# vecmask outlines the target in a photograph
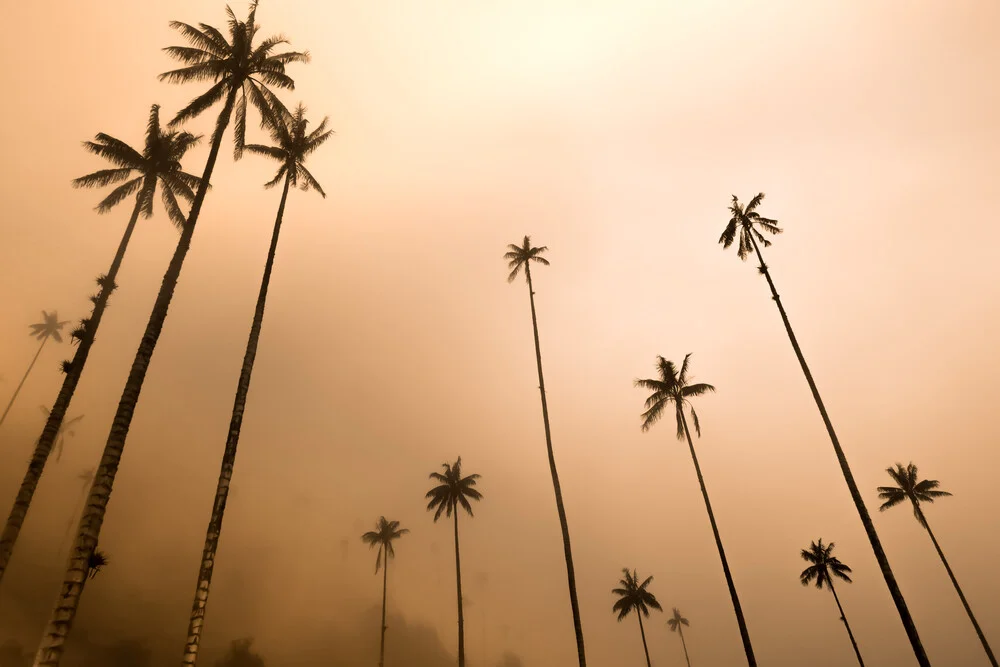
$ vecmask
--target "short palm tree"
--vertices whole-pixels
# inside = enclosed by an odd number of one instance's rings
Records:
[[[613,611],[618,613],[617,620],[620,622],[635,610],[639,624],[647,667],[651,667],[650,659],[642,621],[643,616],[649,619],[649,608],[662,611],[661,606],[654,595],[646,589],[654,578],[650,575],[640,584],[635,570],[629,571],[627,567],[622,569],[624,576],[619,582],[619,587],[612,590],[613,594],[619,596],[613,606]]]
[[[42,322],[30,325],[31,331],[30,335],[41,341],[39,346],[23,377],[13,394],[0,419],[0,426],[4,422],[21,389],[34,366],[43,348],[51,337],[57,344],[62,342],[61,330],[70,321],[59,321],[57,312],[53,310],[51,314],[46,311],[42,311],[43,318]],[[2,570],[0,570],[0,576],[2,576]]]
[[[429,478],[439,483],[424,495],[429,500],[427,511],[434,511],[434,522],[438,520],[443,513],[449,518],[454,516],[454,530],[458,615],[458,666],[465,667],[464,622],[458,522],[459,507],[463,508],[472,517],[473,512],[470,500],[479,501],[483,496],[475,487],[481,475],[475,474],[462,477],[461,458],[459,456],[454,464],[442,464],[443,473],[433,472]]]
[[[395,556],[393,542],[410,531],[406,529],[400,529],[400,521],[389,521],[382,515],[376,523],[376,529],[362,534],[362,540],[372,548],[378,546],[375,572],[378,573],[380,566],[383,570],[383,587],[379,667],[383,667],[385,663],[384,657],[386,621],[387,583],[388,559]]]
[[[667,624],[671,631],[678,633],[682,642],[682,646],[684,651],[687,667],[691,667],[691,665],[683,633],[683,627],[689,626],[689,622],[687,618],[683,617],[680,611],[676,607],[672,609],[672,618],[668,619]]]
[[[532,262],[545,266],[550,264],[542,255],[548,248],[544,246],[532,247],[530,237],[526,235],[521,245],[509,244],[508,251],[504,256],[508,263],[509,273],[507,282],[513,282],[523,266],[528,287],[533,330],[543,420],[548,459],[555,495],[557,511],[561,527],[569,588],[569,592],[578,652],[579,667],[586,667],[583,632],[580,616],[568,524],[553,451],[541,357],[533,287],[530,269]]]
[[[838,578],[848,583],[852,582],[850,576],[851,568],[832,555],[835,545],[831,543],[824,545],[822,539],[811,543],[810,548],[801,550],[801,557],[811,565],[800,573],[800,581],[803,586],[807,586],[814,581],[817,588],[822,589],[825,585],[832,592],[840,614],[840,618],[845,626],[860,666],[864,667],[864,663],[858,646],[850,627],[833,583],[833,578]]]
[[[738,239],[737,254],[741,260],[746,260],[751,253],[755,253],[759,261],[758,271],[765,276],[793,349],[802,369],[829,436],[850,492],[891,595],[920,667],[931,667],[916,628],[895,578],[861,494],[855,481],[847,460],[819,392],[791,326],[767,266],[761,254],[760,246],[768,247],[772,242],[761,233],[777,234],[782,232],[776,220],[762,217],[757,210],[765,195],[759,192],[744,208],[734,194],[729,209],[731,216],[718,241],[727,249]]]
[[[931,503],[937,498],[953,495],[938,488],[940,484],[937,480],[919,480],[917,466],[911,462],[905,468],[900,462],[886,470],[896,486],[878,487],[879,497],[884,501],[880,507],[880,512],[908,501],[912,506],[916,520],[927,532],[945,568],[993,667],[998,667],[998,663],[986,638],[958,582],[946,558],[929,525],[921,507],[921,503]]]
[[[216,28],[200,23],[198,28],[179,22],[170,23],[191,43],[191,47],[167,47],[166,52],[184,63],[186,67],[159,75],[161,79],[173,82],[212,81],[212,86],[177,114],[171,124],[175,126],[199,115],[221,100],[224,104],[216,120],[207,161],[185,225],[164,277],[128,376],[103,453],[60,592],[36,656],[35,667],[54,667],[58,664],[82,594],[88,556],[96,547],[108,502],[142,386],[168,311],[170,302],[192,240],[226,129],[235,111],[235,154],[240,155],[244,144],[247,99],[257,108],[265,119],[271,117],[271,109],[282,105],[267,86],[292,89],[295,83],[285,72],[285,64],[309,60],[307,54],[295,52],[275,53],[276,48],[286,41],[279,36],[254,43],[259,27],[255,22],[256,5],[254,1],[244,22],[239,20],[228,6],[228,38]],[[185,647],[186,657],[197,648]],[[185,657],[185,664],[193,664],[193,658]]]
[[[659,377],[652,379],[635,379],[635,386],[652,392],[645,402],[646,411],[642,415],[642,430],[647,431],[661,418],[668,407],[673,406],[678,440],[686,437],[710,521],[738,624],[749,666],[756,667],[756,662],[746,623],[712,508],[685,414],[685,408],[689,409],[696,433],[700,438],[700,424],[696,413],[690,403],[691,398],[716,391],[713,385],[702,383],[691,383],[688,375],[690,353],[685,356],[679,372],[674,363],[661,356],[657,356],[657,369]]]
[[[221,531],[233,472],[250,383],[259,341],[270,280],[287,198],[290,186],[298,186],[304,191],[311,187],[325,197],[322,188],[304,164],[306,157],[312,153],[331,136],[332,131],[326,129],[327,119],[323,120],[315,130],[308,132],[304,108],[300,105],[293,115],[279,109],[272,111],[278,123],[270,130],[276,146],[246,145],[247,151],[278,159],[281,163],[276,177],[264,186],[272,187],[282,180],[284,184],[270,243],[240,374],[215,496],[206,533],[201,562],[191,612],[185,651],[185,665],[193,665],[196,661]]]

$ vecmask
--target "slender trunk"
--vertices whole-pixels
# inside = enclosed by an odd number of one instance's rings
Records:
[[[182,664],[191,667],[196,664],[206,609],[227,500],[233,474],[242,422],[261,330],[269,283],[290,183],[290,176],[286,176],[259,291],[250,333],[240,374],[214,501],[205,539],[202,558],[189,623]]]
[[[642,617],[641,613],[637,609],[636,613],[639,623],[640,629],[647,666],[647,667],[651,667],[650,659],[645,635],[642,621]]]
[[[973,613],[942,550],[937,541],[924,516],[922,511],[918,506],[918,511],[923,520],[923,524],[927,531],[938,554],[958,594],[968,616],[974,628],[993,667],[998,667],[997,661],[988,642]]]
[[[861,494],[858,488],[814,380],[802,353],[767,267],[763,259],[756,240],[750,235],[751,240],[760,263],[759,271],[765,276],[783,322],[786,331],[829,435],[839,463],[876,558],[909,640],[913,651],[921,667],[930,667],[930,662],[923,647],[917,630],[895,578]]]
[[[464,622],[460,558],[459,543],[458,520],[458,507],[456,504],[454,516],[455,552],[457,584],[458,620],[458,667],[465,667],[464,632]]]
[[[66,529],[58,550],[58,555],[62,556],[66,540],[71,536],[73,525],[77,523],[84,508],[85,508],[88,495],[89,486],[83,490],[83,494],[74,512],[68,520]]]
[[[529,264],[525,262],[526,277],[528,282],[539,385],[548,458],[555,495],[558,515],[561,528],[567,572],[569,592],[578,653],[579,667],[586,667],[584,641],[578,601],[568,525],[562,494],[553,451],[543,374],[533,288],[531,280]]]
[[[238,88],[232,88],[216,123],[211,148],[201,182],[174,254],[168,266],[124,388],[78,530],[61,589],[34,660],[34,667],[54,667],[58,665],[80,601],[87,575],[89,558],[97,544],[113,485],[120,463],[129,429],[145,376],[166,317],[168,308],[186,256],[218,155],[224,131],[229,121]]]
[[[41,435],[37,442],[26,472],[0,538],[0,582],[3,577],[42,474],[81,376],[98,328],[112,292],[116,287],[115,281],[141,210],[140,197],[137,196],[134,209],[107,274],[100,281],[101,288],[96,298],[90,319],[83,327],[83,336],[78,339],[79,343],[72,361],[67,369],[61,389],[49,413]]]
[[[687,667],[691,667],[691,665],[686,647],[686,643],[683,634],[682,625],[678,622],[678,631],[682,642],[682,646],[684,651]]]
[[[683,411],[680,411],[680,416],[703,496],[721,561],[737,620],[749,667],[756,667],[756,662],[744,616],[725,553],[708,494],[693,443]]]
[[[381,629],[379,667],[384,667],[385,632],[387,628],[386,623],[387,591],[388,550],[387,548],[383,548],[383,591],[382,606]]]
[[[5,421],[6,417],[15,401],[24,383],[29,375],[43,348],[48,341],[49,337],[47,334],[43,339],[27,370],[11,398],[3,413],[0,417],[0,426]]]
[[[850,639],[853,648],[859,663],[859,667],[864,667],[864,663],[858,646],[850,627],[832,581],[832,577],[827,576],[827,582],[834,597],[840,613],[840,617],[844,624]]]

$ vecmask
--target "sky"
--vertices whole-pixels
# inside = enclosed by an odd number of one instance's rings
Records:
[[[576,664],[560,532],[545,451],[526,284],[506,282],[505,247],[529,234],[552,263],[533,272],[554,449],[568,515],[589,665],[641,665],[642,647],[635,621],[615,622],[612,592],[624,566],[655,577],[650,587],[664,606],[684,612],[692,665],[741,665],[742,645],[693,467],[669,420],[641,433],[642,394],[631,382],[653,374],[655,357],[690,358],[695,378],[718,388],[696,403],[703,429],[696,446],[759,663],[773,667],[844,665],[854,658],[831,595],[799,585],[800,550],[821,536],[853,570],[854,583],[837,589],[863,654],[871,665],[907,667],[916,663],[763,277],[718,243],[731,198],[767,193],[760,210],[785,228],[765,256],[933,665],[985,667],[987,660],[928,537],[905,507],[879,514],[876,487],[889,482],[885,467],[912,461],[954,495],[927,508],[927,516],[987,636],[1000,648],[997,505],[992,489],[997,465],[1000,309],[994,200],[1000,144],[999,7],[988,0],[908,1],[434,0],[424,2],[263,0],[256,16],[264,34],[283,33],[313,61],[288,68],[298,85],[282,99],[305,104],[314,123],[326,115],[337,134],[307,162],[329,196],[295,191],[289,196],[205,628],[208,653],[246,635],[270,662],[298,665],[376,662],[381,579],[360,536],[383,514],[409,528],[389,568],[389,665],[427,645],[427,666],[456,651],[453,533],[424,510],[429,473],[460,455],[486,497],[460,522],[469,666],[494,667],[507,652],[528,666]],[[102,643],[141,637],[163,648],[163,665],[179,658],[243,351],[280,192],[261,188],[274,169],[251,155],[234,164],[227,147],[219,162],[139,403],[100,541],[112,562],[87,588],[75,628]],[[204,88],[157,82],[156,74],[175,67],[160,47],[183,43],[168,21],[225,23],[223,2],[141,3],[107,0],[82,8],[31,2],[7,6],[0,136],[7,156],[0,188],[0,396],[10,396],[36,349],[27,327],[55,308],[64,320],[85,317],[95,276],[107,270],[130,211],[94,212],[101,192],[71,189],[70,180],[104,166],[79,145],[101,131],[139,146],[151,103],[167,118]],[[80,499],[79,472],[96,466],[134,353],[178,234],[158,205],[153,219],[140,222],[69,416],[84,414],[59,461],[50,461],[0,594],[0,637],[35,646],[65,568],[64,534]],[[57,363],[71,354],[66,343],[46,347],[0,432],[0,498],[10,503],[61,380]],[[680,643],[656,612],[646,630],[654,666],[684,665]],[[185,127],[207,137],[184,164],[200,174],[215,113],[211,111]]]

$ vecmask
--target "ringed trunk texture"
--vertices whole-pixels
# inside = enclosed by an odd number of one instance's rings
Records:
[[[691,667],[691,665],[687,649],[686,648],[686,643],[683,634],[682,625],[678,622],[678,632],[680,636],[682,643],[682,647],[684,651],[687,667]]]
[[[240,374],[214,501],[206,535],[201,563],[189,623],[182,664],[186,666],[196,665],[206,609],[225,510],[232,479],[243,417],[259,340],[269,284],[284,211],[290,184],[290,176],[286,176],[257,300],[250,333]]]
[[[843,621],[859,663],[859,667],[864,667],[864,663],[857,643],[846,618],[846,615],[839,600],[839,598],[834,587],[831,577],[827,576],[827,582],[835,599],[841,618]]]
[[[454,516],[455,557],[456,561],[457,589],[458,613],[458,667],[465,667],[464,626],[463,604],[461,575],[459,542],[458,519],[458,506],[456,506]]]
[[[650,656],[649,658],[648,648],[645,635],[642,621],[642,617],[641,613],[637,609],[636,613],[639,623],[640,629],[647,666],[647,667],[651,667]]]
[[[829,436],[850,492],[891,595],[920,667],[930,667],[931,663],[927,657],[915,625],[894,575],[861,494],[858,488],[845,455],[814,380],[802,353],[756,240],[751,233],[750,238],[760,263],[759,269],[766,279],[796,356],[800,364]]]
[[[388,551],[389,549],[383,548],[383,591],[382,606],[381,629],[380,650],[379,667],[384,667],[385,640],[386,622],[387,588]]]
[[[42,341],[27,370],[16,389],[4,411],[0,419],[0,426],[5,421],[6,417],[19,394],[19,393],[46,343],[48,342],[49,336],[45,336]]]
[[[230,119],[237,88],[233,88],[228,95],[216,123],[211,148],[201,182],[185,226],[165,274],[145,331],[139,345],[95,476],[72,550],[62,586],[33,663],[34,667],[55,667],[59,664],[87,579],[89,558],[97,544],[115,478],[121,460],[130,426],[149,364],[153,355],[184,260],[188,251],[219,151],[224,131]]]

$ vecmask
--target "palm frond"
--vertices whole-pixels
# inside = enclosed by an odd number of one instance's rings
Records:
[[[117,187],[102,200],[95,208],[98,213],[105,213],[109,211],[124,199],[137,191],[141,188],[144,178],[140,176]]]
[[[188,120],[198,116],[224,97],[227,92],[227,82],[224,80],[218,82],[207,91],[196,98],[177,114],[170,123],[171,126],[178,126]]]
[[[224,37],[216,29],[200,23],[201,30],[185,23],[177,21],[170,21],[169,26],[178,31],[195,47],[211,54],[219,58],[226,58],[229,46]]]
[[[86,141],[82,143],[86,150],[122,168],[140,168],[144,163],[144,157],[140,153],[123,141],[103,133],[98,133],[95,137],[96,141]]]
[[[298,167],[298,173],[303,179],[303,184],[302,189],[305,190],[311,188],[315,190],[325,199],[326,194],[318,182],[305,166],[300,164]]]
[[[72,187],[77,188],[85,187],[90,188],[106,187],[108,185],[119,183],[127,179],[132,173],[134,169],[128,168],[112,169],[100,170],[84,176],[77,178],[72,181]]]
[[[169,218],[178,230],[182,230],[187,223],[187,219],[180,207],[174,192],[173,188],[166,184],[161,187],[161,198],[164,206]]]

